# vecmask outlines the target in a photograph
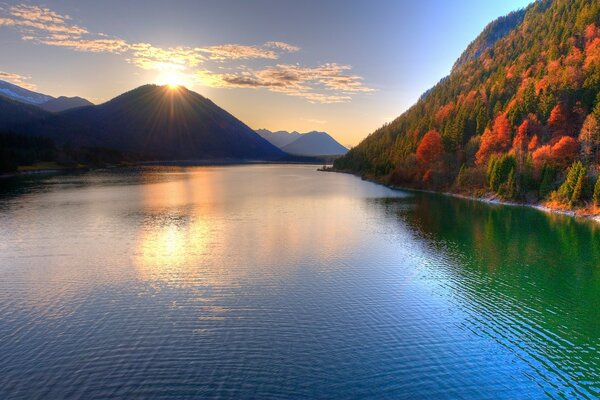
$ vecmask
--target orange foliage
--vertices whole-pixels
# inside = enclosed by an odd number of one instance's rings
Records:
[[[451,102],[443,106],[437,111],[435,115],[435,119],[438,124],[442,123],[450,114],[454,109],[454,104]]]
[[[569,133],[569,127],[568,114],[567,109],[564,103],[560,103],[552,109],[547,125],[553,139],[558,138]]]
[[[476,165],[484,165],[492,154],[501,153],[508,151],[511,145],[511,130],[510,123],[505,113],[501,113],[495,119],[492,130],[486,129],[482,135],[480,147],[476,155]]]
[[[571,137],[567,136],[563,136],[554,146],[546,145],[539,148],[533,153],[533,157],[534,163],[538,168],[546,162],[555,166],[565,168],[569,166],[577,157],[579,149],[579,145],[577,141]]]
[[[584,69],[589,69],[600,64],[600,38],[595,38],[586,48],[586,56],[584,64]]]
[[[534,135],[532,139],[530,141],[528,146],[528,150],[531,152],[535,150],[539,147],[539,140],[538,135]]]
[[[418,161],[424,165],[430,165],[435,162],[441,159],[444,152],[443,144],[441,136],[437,131],[433,130],[425,134],[420,143],[417,149],[416,154]]]

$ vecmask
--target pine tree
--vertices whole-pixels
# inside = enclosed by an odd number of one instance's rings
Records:
[[[600,206],[600,175],[596,180],[596,182],[594,188],[593,198],[593,202],[596,207]]]
[[[580,174],[578,178],[577,182],[573,190],[573,194],[572,195],[569,203],[570,207],[572,207],[579,204],[580,203],[584,185],[585,178],[585,174]]]

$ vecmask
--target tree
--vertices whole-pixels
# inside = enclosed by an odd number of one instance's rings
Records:
[[[511,145],[511,130],[510,123],[505,113],[500,113],[494,121],[493,128],[485,131],[482,137],[480,147],[476,155],[476,165],[485,165],[492,154],[499,154],[508,151]]]
[[[420,143],[417,149],[416,154],[417,158],[422,165],[426,166],[430,166],[435,162],[440,160],[444,152],[443,142],[440,134],[437,131],[433,130],[425,134]]]
[[[600,146],[600,125],[594,114],[589,114],[585,120],[579,136],[579,140],[581,144],[581,157],[587,164],[592,160],[596,161],[597,157],[598,149]]]
[[[560,103],[552,109],[547,125],[549,132],[553,140],[562,136],[570,134],[569,130],[569,117],[566,105],[564,103]]]
[[[598,178],[597,176],[596,182],[594,188],[593,198],[593,202],[596,207],[600,206],[600,175]]]
[[[566,168],[577,156],[579,151],[579,145],[576,140],[571,137],[567,136],[563,136],[552,148],[552,159],[555,165]]]
[[[581,161],[575,161],[569,169],[565,180],[558,190],[558,194],[562,201],[569,204],[572,207],[580,202],[582,193],[584,188],[585,181],[587,177],[587,172],[585,167]]]

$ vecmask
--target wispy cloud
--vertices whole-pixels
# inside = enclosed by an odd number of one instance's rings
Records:
[[[8,72],[0,71],[0,80],[4,80],[19,86],[31,90],[36,90],[36,85],[33,84],[27,81],[31,79],[30,77]]]
[[[362,77],[346,73],[352,68],[350,66],[330,63],[313,68],[287,64],[280,64],[259,70],[245,70],[234,73],[213,73],[206,70],[198,72],[198,79],[207,86],[222,87],[266,88],[271,91],[304,98],[313,103],[337,103],[350,101],[352,94],[360,92],[370,92],[374,90],[364,85]]]
[[[22,4],[11,6],[0,6],[0,26],[8,27],[18,30],[23,40],[45,45],[61,47],[81,52],[124,54],[128,62],[142,69],[160,71],[174,71],[188,76],[193,73],[200,84],[214,87],[262,88],[275,92],[304,98],[312,103],[337,103],[350,101],[354,94],[374,91],[364,84],[362,77],[350,73],[351,66],[332,63],[323,64],[317,67],[307,67],[291,64],[278,64],[254,70],[243,65],[230,65],[241,60],[278,60],[283,55],[300,51],[298,46],[279,41],[269,41],[261,45],[226,44],[198,47],[188,47],[184,46],[163,48],[147,43],[132,43],[120,38],[100,33],[94,33],[74,23],[70,16],[60,14],[47,8]],[[228,73],[217,73],[212,70],[220,70],[226,61]]]

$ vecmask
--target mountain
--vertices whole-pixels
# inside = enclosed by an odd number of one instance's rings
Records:
[[[283,131],[274,132],[264,129],[260,129],[256,132],[267,140],[287,153],[300,156],[310,156],[314,157],[325,156],[336,156],[345,154],[348,150],[328,134],[324,132],[319,132],[315,131],[306,133],[291,132]]]
[[[0,131],[7,131],[18,125],[28,124],[42,119],[48,117],[49,113],[33,105],[27,104],[7,98],[7,97],[0,96]]]
[[[4,97],[16,101],[23,103],[37,106],[46,111],[58,113],[67,110],[84,106],[94,105],[87,100],[80,97],[69,97],[61,96],[57,98],[47,95],[29,90],[5,81],[0,80],[0,97]]]
[[[378,129],[333,164],[336,169],[362,174],[395,185],[480,194],[488,192],[506,199],[533,202],[540,201],[568,208],[594,201],[600,206],[600,180],[598,176],[600,156],[600,4],[597,0],[538,0],[524,9],[491,23],[462,54],[449,75],[428,91],[414,105],[392,122]],[[597,194],[592,196],[595,182]]]
[[[39,107],[47,111],[56,113],[76,108],[88,106],[92,106],[94,104],[83,98],[79,97],[71,97],[59,96],[61,97],[51,99],[43,103],[39,104]]]
[[[340,144],[328,134],[324,132],[317,132],[315,131],[303,134],[293,142],[282,147],[282,150],[290,154],[308,156],[334,156],[346,154],[348,149]]]
[[[11,99],[17,101],[28,104],[40,105],[54,98],[53,97],[26,89],[5,81],[0,80],[0,95]]]
[[[195,160],[213,158],[258,159],[268,160],[279,159],[285,156],[283,152],[265,140],[243,123],[205,97],[184,88],[172,89],[167,86],[145,85],[117,97],[101,105],[79,108],[52,115],[29,124],[23,124],[17,128],[30,134],[48,136],[58,143],[67,143],[80,147],[91,146],[109,148],[136,155],[146,160]]]
[[[291,143],[301,137],[301,134],[297,132],[292,132],[282,131],[272,132],[266,129],[259,129],[255,131],[262,137],[277,147],[280,148]]]

